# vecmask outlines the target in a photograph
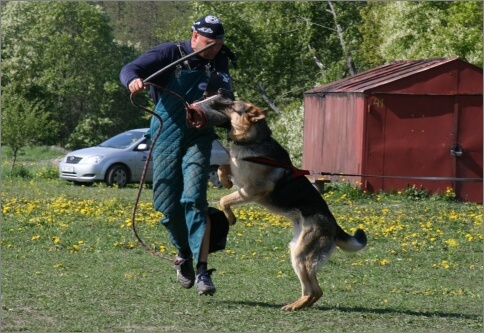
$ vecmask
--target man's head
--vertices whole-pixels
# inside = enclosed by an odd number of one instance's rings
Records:
[[[224,42],[224,36],[225,34],[223,26],[220,20],[216,17],[211,15],[207,15],[195,21],[191,27],[192,31],[191,45],[194,51],[196,51],[215,41],[216,45],[201,53],[200,56],[206,59],[213,59],[220,50]]]

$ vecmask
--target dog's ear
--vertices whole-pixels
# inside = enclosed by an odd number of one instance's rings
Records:
[[[252,122],[256,122],[265,118],[266,116],[266,111],[252,104],[249,104],[246,113],[247,114],[250,121]]]

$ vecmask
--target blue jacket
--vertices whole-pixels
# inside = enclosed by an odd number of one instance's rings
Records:
[[[123,85],[128,87],[130,82],[136,78],[144,79],[161,69],[186,55],[194,52],[190,45],[190,40],[186,40],[179,43],[185,55],[182,55],[178,47],[178,43],[172,42],[167,42],[157,46],[143,54],[133,61],[127,64],[121,69],[120,76],[120,80]],[[227,47],[223,47],[213,60],[207,60],[200,57],[198,55],[188,59],[188,64],[191,69],[202,69],[209,63],[212,69],[221,74],[229,75],[228,57],[231,52]],[[151,79],[151,83],[164,87],[167,83],[171,75],[175,71],[174,67],[158,76]],[[156,106],[163,92],[150,86],[150,94]],[[231,91],[231,83],[229,86],[223,88]],[[188,69],[184,65],[184,69]]]

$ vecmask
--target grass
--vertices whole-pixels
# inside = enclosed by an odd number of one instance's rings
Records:
[[[209,266],[217,269],[213,276],[218,291],[214,297],[199,297],[194,289],[186,290],[179,286],[170,263],[149,254],[138,246],[129,226],[132,207],[137,190],[136,186],[120,190],[99,184],[91,187],[75,186],[51,177],[53,171],[38,173],[45,165],[37,166],[25,160],[29,177],[7,176],[2,172],[2,331],[72,332],[76,331],[105,332],[223,331],[232,332],[298,331],[363,332],[465,332],[482,331],[482,205],[454,202],[450,193],[437,197],[416,196],[412,190],[391,194],[366,195],[345,184],[330,185],[324,196],[341,226],[349,232],[361,227],[368,232],[369,244],[361,253],[349,254],[338,250],[318,275],[325,296],[311,308],[295,313],[281,312],[279,308],[300,296],[300,285],[291,267],[287,245],[292,236],[290,222],[252,204],[241,206],[235,211],[239,221],[230,231],[226,250],[211,255]],[[166,232],[158,223],[160,215],[152,210],[150,189],[144,189],[138,210],[137,226],[143,240],[168,256],[174,256],[174,248],[169,244]],[[210,189],[209,197],[213,206],[227,190]]]

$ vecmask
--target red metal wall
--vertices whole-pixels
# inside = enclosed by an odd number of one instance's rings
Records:
[[[305,111],[303,145],[303,168],[308,170],[353,173],[361,173],[363,125],[364,114],[360,111],[364,106],[364,96],[355,94],[346,96],[335,94],[330,94],[322,98],[318,96],[305,96]],[[349,180],[360,183],[361,177],[345,177]]]
[[[482,178],[482,121],[482,99],[480,105],[477,96],[394,95],[390,94],[377,94],[369,98],[370,106],[366,122],[367,141],[365,149],[364,174],[393,176]],[[435,193],[444,193],[447,188],[452,188],[459,198],[467,201],[482,202],[482,183],[475,183],[447,181],[439,181],[387,178],[364,178],[363,187],[369,191],[405,189],[409,185],[420,186]],[[463,151],[460,157],[450,152],[457,144]]]
[[[303,154],[303,169],[340,173],[353,173],[370,175],[435,177],[483,178],[483,149],[482,70],[457,58],[401,62],[384,66],[305,92],[305,112]],[[483,203],[483,182],[424,181],[369,177],[347,177],[354,184],[362,183],[363,188],[371,191],[404,189],[409,185],[421,186],[433,192],[443,192],[450,186],[461,200]],[[462,147],[462,156],[452,155],[450,150],[456,146]],[[334,181],[339,177],[329,177]]]
[[[482,96],[458,96],[456,100],[456,113],[457,123],[456,138],[455,143],[462,147],[463,152],[460,157],[455,157],[455,163],[456,177],[463,178],[482,178],[483,174],[483,103]],[[474,182],[456,182],[453,187],[461,199],[466,201],[483,203],[483,184]]]

